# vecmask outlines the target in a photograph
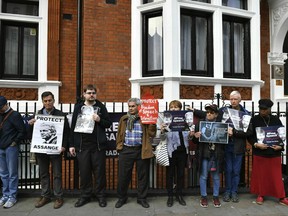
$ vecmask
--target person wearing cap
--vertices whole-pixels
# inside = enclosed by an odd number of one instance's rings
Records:
[[[64,127],[62,143],[61,151],[59,154],[55,154],[35,153],[37,164],[39,165],[40,175],[41,190],[41,194],[40,198],[36,201],[35,206],[37,208],[43,207],[45,205],[51,202],[52,192],[51,193],[50,174],[50,163],[53,171],[53,190],[55,198],[56,198],[53,207],[55,209],[59,209],[64,204],[62,184],[62,155],[68,147],[69,131],[70,131],[68,121],[65,114],[60,110],[56,109],[54,105],[55,101],[53,92],[46,91],[41,94],[41,96],[43,107],[39,110],[38,110],[37,114],[44,115],[65,116]],[[57,132],[54,124],[42,123],[40,129],[40,133],[41,137],[45,140],[42,144],[48,144],[48,145],[57,143]],[[31,125],[31,130],[33,130],[33,126],[36,121],[34,117],[28,121],[28,124]]]
[[[15,205],[17,201],[18,183],[19,179],[18,174],[18,163],[19,145],[21,140],[24,139],[26,131],[23,119],[19,112],[15,111],[8,105],[7,100],[4,96],[0,96],[0,175],[2,182],[2,196],[0,200],[0,206],[3,206],[5,208],[10,208]]]
[[[201,192],[200,206],[204,208],[208,207],[207,189],[207,185],[208,173],[210,172],[213,179],[213,203],[215,208],[221,207],[221,204],[219,198],[220,179],[219,174],[223,170],[224,154],[224,145],[211,142],[199,142],[199,137],[203,136],[203,132],[199,129],[199,123],[195,128],[195,133],[192,134],[193,138],[193,142],[197,144],[197,155],[199,167],[200,177],[200,194]],[[200,119],[200,121],[204,121],[208,123],[216,122],[218,114],[218,108],[216,104],[205,104],[206,116],[204,119]]]
[[[242,164],[242,160],[246,150],[246,139],[247,135],[245,131],[237,130],[230,124],[233,129],[229,137],[228,145],[225,145],[225,167],[224,171],[225,175],[225,191],[223,197],[223,202],[228,202],[231,200],[236,203],[239,202],[238,190],[238,186],[240,181],[240,175]],[[230,94],[230,104],[228,108],[234,109],[243,112],[245,116],[251,114],[240,104],[241,100],[241,94],[237,91],[232,91]],[[228,107],[223,107],[219,109],[218,121],[222,121],[225,111]]]
[[[260,99],[258,103],[259,105],[259,114],[252,117],[251,121],[251,125],[249,129],[250,133],[248,139],[249,143],[252,145],[253,161],[251,178],[250,187],[250,192],[257,195],[256,202],[257,204],[262,205],[264,201],[264,196],[270,196],[278,198],[280,204],[288,206],[288,200],[285,193],[282,177],[281,154],[284,149],[284,143],[280,138],[278,144],[268,145],[257,141],[257,137],[256,128],[258,127],[264,128],[272,126],[276,126],[283,127],[282,123],[278,116],[272,115],[271,110],[273,103],[270,99]]]
[[[83,96],[85,100],[75,105],[71,124],[71,131],[69,153],[74,157],[76,156],[78,161],[80,174],[80,188],[81,192],[80,197],[74,205],[76,207],[80,207],[91,201],[93,191],[93,175],[96,181],[95,190],[95,195],[100,207],[106,207],[107,203],[105,195],[106,189],[106,152],[107,144],[106,129],[113,125],[106,107],[102,102],[97,99],[97,91],[96,86],[89,84],[84,89]],[[76,127],[77,120],[87,112],[87,110],[93,110],[89,119],[93,119],[94,123],[92,126],[93,131],[86,131],[78,132],[74,131]]]
[[[167,206],[172,207],[174,202],[173,198],[174,182],[176,182],[176,199],[180,205],[186,206],[186,203],[183,197],[184,178],[184,174],[185,168],[187,161],[187,156],[189,144],[188,142],[189,136],[190,131],[170,131],[164,122],[161,126],[161,134],[160,136],[161,140],[167,139],[167,144],[169,159],[169,166],[166,167],[166,184],[168,195]],[[169,111],[179,111],[183,108],[181,102],[177,100],[174,100],[169,103]],[[177,175],[174,174],[177,169]],[[176,175],[176,179],[174,179]]]

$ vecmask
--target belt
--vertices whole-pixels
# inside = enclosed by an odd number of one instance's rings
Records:
[[[124,144],[124,148],[125,147],[132,149],[138,149],[142,148],[142,145],[128,145]]]

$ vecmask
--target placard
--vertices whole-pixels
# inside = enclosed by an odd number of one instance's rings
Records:
[[[229,137],[228,136],[228,126],[230,126],[226,123],[216,122],[200,121],[199,130],[201,133],[201,135],[199,139],[199,142],[220,143],[218,144],[228,144]]]
[[[194,130],[194,116],[192,111],[188,111],[187,110],[183,111],[164,111],[163,116],[163,122],[166,126],[166,130],[169,131],[181,131],[185,130],[187,131]]]
[[[74,132],[84,133],[88,133],[90,134],[92,133],[94,129],[95,121],[93,120],[93,116],[94,112],[97,113],[98,113],[98,109],[94,111],[94,110],[93,106],[87,106],[85,105],[81,107],[81,113],[78,114],[75,127],[74,130]]]
[[[255,128],[256,132],[257,140],[258,143],[263,143],[269,145],[267,146],[278,145],[283,145],[283,144],[286,140],[286,128],[283,126],[270,126],[268,127],[257,127]]]
[[[248,128],[250,123],[251,117],[250,115],[242,111],[237,110],[226,107],[223,111],[222,119],[222,123],[228,123],[230,127],[232,127],[238,130],[246,132]]]
[[[63,116],[58,116],[36,115],[35,117],[36,121],[34,124],[33,132],[32,136],[31,147],[30,151],[33,152],[37,153],[56,154],[61,154],[64,125],[65,117]]]
[[[155,124],[157,123],[158,115],[159,104],[157,99],[142,99],[141,102],[142,102],[140,107],[139,108],[139,115],[141,119],[142,124]]]

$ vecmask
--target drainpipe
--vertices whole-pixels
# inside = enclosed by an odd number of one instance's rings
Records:
[[[77,38],[76,63],[76,102],[79,102],[81,99],[82,91],[81,87],[82,79],[82,72],[81,74],[82,68],[82,8],[83,4],[82,0],[78,0],[78,4],[77,25]]]

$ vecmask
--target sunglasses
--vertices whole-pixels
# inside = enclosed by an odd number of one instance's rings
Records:
[[[215,112],[210,110],[206,111],[207,114],[215,114]]]
[[[95,92],[87,92],[85,93],[91,95],[91,94],[95,95],[97,93]]]

